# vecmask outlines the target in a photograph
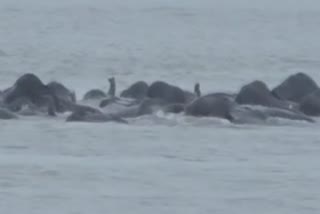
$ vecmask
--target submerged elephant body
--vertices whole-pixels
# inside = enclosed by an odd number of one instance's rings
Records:
[[[71,122],[114,122],[127,123],[127,121],[117,116],[109,114],[105,114],[99,110],[88,106],[77,106],[73,111],[67,118],[66,121]]]

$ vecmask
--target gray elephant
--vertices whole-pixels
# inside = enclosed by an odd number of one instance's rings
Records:
[[[69,111],[73,109],[73,106],[76,102],[76,97],[75,92],[72,91],[65,86],[61,83],[54,81],[53,81],[48,84],[47,85],[51,92],[57,98],[59,102],[58,101],[57,111],[60,112],[64,112]]]
[[[53,94],[49,87],[42,83],[42,82],[37,76],[33,74],[27,73],[18,78],[14,85],[10,88],[4,91],[3,100],[3,104],[8,108],[13,111],[17,111],[17,112],[21,109],[23,105],[25,105],[29,103],[41,109],[46,108],[49,115],[54,116],[57,108],[58,108],[59,102],[58,98]]]
[[[242,87],[235,99],[235,100],[238,104],[259,105],[269,107],[273,107],[291,110],[296,111],[297,109],[297,104],[279,99],[274,96],[273,95],[265,83],[261,81],[254,81]]]
[[[200,97],[193,102],[186,106],[185,111],[186,115],[198,116],[205,117],[203,116],[208,116],[222,118],[232,121],[232,117],[230,113],[232,108],[235,104],[234,102],[228,94],[220,93],[213,93],[215,94],[211,94]]]
[[[160,99],[168,103],[186,103],[187,99],[186,100],[185,92],[180,88],[167,83],[162,81],[156,81],[150,85],[147,92],[147,96],[150,98]]]
[[[306,96],[310,94],[319,88],[316,82],[310,77],[307,74],[303,73],[298,73],[288,77],[288,78],[279,85],[272,90],[272,94],[276,97],[282,100],[287,100],[298,103]]]
[[[300,105],[299,107],[301,111],[307,115],[312,116],[320,116],[320,88],[312,93],[306,96],[301,100]]]
[[[129,98],[140,100],[146,97],[147,96],[147,92],[149,87],[147,83],[143,81],[140,81],[136,82],[120,93],[120,97]]]

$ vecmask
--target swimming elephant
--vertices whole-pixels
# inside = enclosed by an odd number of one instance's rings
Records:
[[[200,97],[192,103],[186,106],[185,112],[187,115],[198,116],[205,116],[216,117],[226,119],[233,123],[260,123],[265,121],[270,118],[280,118],[294,120],[298,120],[310,122],[313,122],[313,120],[300,112],[296,112],[289,110],[275,107],[271,107],[240,105],[234,101],[234,96],[229,94],[221,93],[216,93]]]
[[[306,96],[301,100],[300,105],[299,107],[301,111],[307,115],[312,116],[320,116],[320,88],[312,93]]]
[[[81,122],[111,122],[128,123],[127,121],[118,116],[110,114],[105,114],[99,110],[88,106],[77,106],[71,114],[67,117],[66,121],[71,122],[76,122],[74,121]]]
[[[47,86],[59,101],[58,103],[57,110],[59,112],[63,112],[72,110],[72,106],[75,102],[76,104],[76,97],[75,92],[72,91],[66,87],[61,83],[54,81],[48,83]]]
[[[222,118],[232,121],[232,117],[230,114],[231,109],[235,104],[230,97],[224,94],[220,93],[214,93],[216,94],[211,94],[200,97],[191,103],[186,106],[185,111],[186,115],[198,116],[202,117],[207,116]]]
[[[33,104],[38,107],[46,107],[48,110],[48,114],[53,116],[58,106],[58,100],[56,96],[52,93],[48,86],[42,83],[42,82],[35,74],[27,73],[18,78],[14,85],[10,88],[5,91],[3,103],[10,108],[12,104],[25,104],[25,102],[20,102],[20,100],[28,100]],[[13,108],[13,110],[19,110],[22,106],[15,105],[16,108]]]
[[[11,102],[18,97],[27,97],[32,101],[36,103],[40,96],[45,95],[51,95],[50,92],[49,88],[43,84],[41,80],[36,76],[34,74],[28,73],[27,73],[18,78],[15,83],[14,86],[7,90],[5,97],[5,102]]]
[[[297,106],[293,103],[288,102],[281,100],[280,100],[273,96],[269,89],[265,83],[261,81],[254,81],[242,87],[240,91],[237,95],[235,99],[236,102],[240,104],[257,105],[265,106],[270,107],[275,107],[285,109],[290,109],[294,111],[296,110]]]
[[[159,99],[166,101],[168,103],[186,103],[186,99],[185,92],[181,89],[178,87],[174,86],[162,81],[156,81],[150,85],[147,92],[147,96],[150,98]]]
[[[310,77],[307,74],[303,73],[298,73],[290,76],[278,86],[273,89],[272,92],[273,95],[282,100],[288,100],[290,101],[299,103],[305,96],[313,92],[319,88],[316,82]]]
[[[147,83],[143,81],[139,81],[133,84],[128,88],[124,90],[120,93],[120,97],[122,97],[136,99],[140,100],[146,97],[147,95],[148,89],[149,87]]]
[[[107,94],[101,90],[99,89],[94,89],[90,90],[84,95],[83,100],[91,100],[96,99],[111,98],[115,97],[116,90],[116,86],[115,79],[116,78],[112,77],[108,79],[109,83],[109,90]]]

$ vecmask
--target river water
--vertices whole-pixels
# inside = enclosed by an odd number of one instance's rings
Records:
[[[312,124],[282,120],[276,120],[264,125],[234,125],[222,120],[210,119],[196,119],[179,115],[164,115],[160,113],[155,115],[131,120],[129,125],[118,124],[64,123],[65,114],[53,119],[32,117],[9,121],[0,121],[0,213],[28,213],[32,214],[53,213],[69,214],[88,213],[182,213],[223,213],[277,213],[318,214],[320,210],[320,165],[320,145],[319,122]],[[302,1],[294,0],[228,0],[224,1],[212,0],[189,1],[175,0],[140,0],[128,2],[119,2],[115,0],[73,0],[39,1],[0,0],[0,79],[1,89],[10,86],[22,73],[33,72],[46,82],[53,80],[59,80],[76,91],[79,98],[90,88],[108,88],[107,77],[115,76],[119,91],[137,80],[164,80],[186,89],[192,89],[195,82],[200,82],[203,92],[222,91],[235,92],[244,84],[256,79],[264,80],[271,88],[293,73],[304,71],[320,83],[320,27],[320,2],[309,0]]]

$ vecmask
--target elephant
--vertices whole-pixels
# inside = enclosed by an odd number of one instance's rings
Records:
[[[155,81],[157,82],[153,82],[149,87],[147,92],[147,96],[150,98],[160,99],[168,103],[186,103],[186,98],[185,93],[183,90],[176,86],[174,86],[162,81]]]
[[[298,111],[297,109],[297,105],[294,103],[278,99],[278,98],[274,97],[265,83],[257,80],[243,86],[240,90],[235,99],[235,101],[239,104],[257,105],[269,107],[273,107],[291,110],[294,111]]]
[[[301,101],[299,107],[301,111],[307,115],[312,116],[320,116],[320,88],[312,93],[304,97]]]
[[[301,72],[290,76],[279,85],[272,90],[272,94],[279,99],[284,100],[286,100],[298,103],[307,95],[313,92],[319,88],[316,82],[310,77],[306,74]]]
[[[57,97],[52,92],[49,87],[42,82],[35,74],[27,73],[18,78],[13,86],[8,89],[4,91],[3,103],[10,109],[14,111],[19,111],[24,104],[30,103],[35,106],[41,108],[46,107],[49,115],[54,116],[57,109],[59,105],[59,101]]]
[[[147,83],[143,81],[140,81],[136,82],[126,89],[124,90],[120,93],[120,97],[129,98],[140,100],[146,97],[147,96],[147,92],[149,87]]]

